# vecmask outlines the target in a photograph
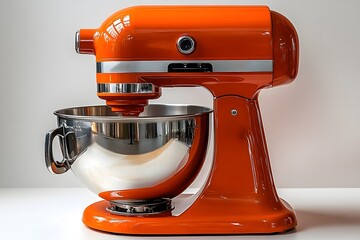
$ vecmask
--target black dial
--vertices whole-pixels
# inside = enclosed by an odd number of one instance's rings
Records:
[[[177,42],[177,47],[180,53],[185,54],[191,54],[195,49],[195,42],[193,38],[189,36],[183,36],[179,38]]]

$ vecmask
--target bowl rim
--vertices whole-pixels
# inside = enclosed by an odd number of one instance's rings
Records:
[[[176,113],[172,114],[167,113],[166,115],[151,115],[149,116],[142,113],[138,116],[123,116],[114,112],[111,112],[115,115],[96,115],[74,114],[69,114],[69,112],[79,110],[84,110],[87,108],[92,108],[94,109],[103,108],[110,111],[111,108],[106,105],[95,105],[81,106],[65,108],[54,111],[54,115],[61,119],[70,120],[75,120],[97,122],[147,122],[172,121],[194,118],[197,116],[204,116],[208,115],[214,111],[209,108],[197,105],[177,104],[150,104],[146,106],[145,105],[145,109],[152,108],[160,108],[167,109],[172,108],[183,111],[185,110],[189,111],[182,114]]]

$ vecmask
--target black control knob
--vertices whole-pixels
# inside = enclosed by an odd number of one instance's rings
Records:
[[[195,41],[192,37],[188,36],[181,36],[177,41],[177,47],[180,53],[187,55],[193,53],[195,49]]]

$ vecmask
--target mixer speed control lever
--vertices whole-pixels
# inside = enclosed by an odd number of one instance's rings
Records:
[[[213,71],[213,67],[212,64],[208,63],[172,63],[168,65],[168,72],[211,72]]]

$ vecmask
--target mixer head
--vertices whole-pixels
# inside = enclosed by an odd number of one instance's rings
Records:
[[[113,14],[97,29],[82,29],[76,33],[76,52],[84,54],[95,54],[97,63],[97,80],[98,88],[97,95],[106,101],[113,111],[120,112],[124,115],[137,115],[142,112],[150,99],[155,99],[161,97],[161,87],[188,86],[204,86],[216,97],[227,95],[237,95],[250,99],[256,98],[259,90],[266,88],[291,82],[297,76],[298,58],[298,40],[296,32],[292,25],[285,17],[262,6],[235,7],[228,6],[138,6],[121,10]]]

